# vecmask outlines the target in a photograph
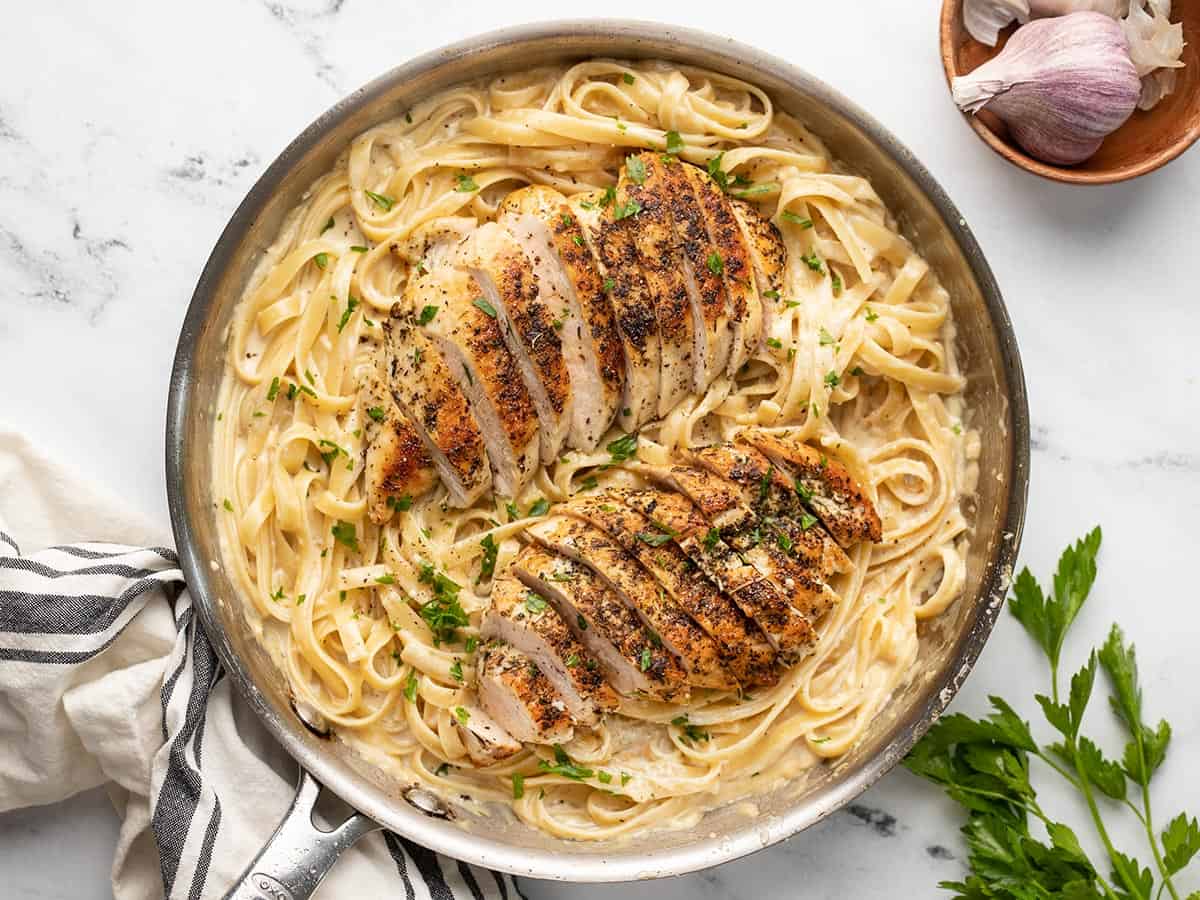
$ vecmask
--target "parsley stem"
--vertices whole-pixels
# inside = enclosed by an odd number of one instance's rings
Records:
[[[1158,892],[1160,896],[1164,885],[1174,900],[1180,900],[1179,895],[1173,883],[1171,876],[1164,863],[1158,844],[1154,827],[1148,781],[1141,781],[1141,790],[1145,816],[1137,815],[1142,820],[1155,861],[1163,880]],[[1144,774],[1147,768],[1144,754],[1142,738],[1140,729],[1134,734],[1141,760],[1141,770]]]

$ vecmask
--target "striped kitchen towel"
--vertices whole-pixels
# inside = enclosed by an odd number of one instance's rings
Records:
[[[78,541],[88,523],[103,523],[106,537],[127,540],[152,534],[154,529],[114,511],[114,503],[38,456],[26,441],[0,430],[0,811],[54,802],[106,783],[122,824],[112,872],[116,900],[221,897],[274,830],[293,797],[296,768],[237,695],[198,622],[174,552],[166,547]],[[362,838],[333,869],[316,896],[339,897],[403,896],[407,900],[515,900],[522,896],[513,878],[446,859],[393,834],[378,832]],[[45,546],[56,529],[72,543]],[[25,556],[17,540],[30,542]]]

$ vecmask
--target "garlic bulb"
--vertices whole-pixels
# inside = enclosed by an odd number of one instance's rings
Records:
[[[951,86],[955,102],[966,112],[974,113],[985,107],[1005,121],[1014,139],[1033,156],[1052,164],[1069,165],[1081,162],[1095,153],[1104,137],[1126,122],[1141,97],[1142,84],[1130,59],[1122,27],[1112,18],[1096,12],[1078,12],[1058,18],[1037,20],[1019,28],[998,55],[969,74],[955,78]]]
[[[1177,68],[1162,68],[1142,77],[1142,90],[1138,105],[1139,110],[1147,111],[1153,108],[1164,98],[1174,92],[1176,86]]]
[[[965,0],[963,9],[964,25],[969,34],[976,40],[989,46],[996,46],[1000,31],[1014,21],[1025,23],[1031,19],[1063,16],[1078,11],[1096,11],[1115,19],[1125,15],[1131,0]],[[1152,2],[1165,2],[1169,4],[1170,0],[1152,0]]]

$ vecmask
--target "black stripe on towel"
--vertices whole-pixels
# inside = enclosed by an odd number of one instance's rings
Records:
[[[397,836],[389,831],[384,831],[384,837],[387,847],[395,862],[405,889],[405,900],[415,900],[415,891],[408,872],[408,868],[403,849]]]
[[[0,530],[0,541],[1,541],[11,546],[18,556],[21,554],[20,548],[12,537]]]
[[[457,863],[460,874],[471,893],[474,900],[485,900],[484,896],[469,866],[462,861],[458,861]]]
[[[132,579],[149,577],[156,570],[134,567],[117,563],[110,563],[93,566],[88,566],[73,570],[64,570],[56,569],[36,561],[19,557],[20,558],[0,558],[0,569],[10,569],[26,572],[48,578],[54,578],[90,575],[113,575]]]
[[[162,587],[164,583],[154,578],[143,578],[133,584],[118,596],[52,594],[35,594],[19,591],[0,591],[0,630],[23,634],[85,635],[103,632],[112,624],[130,602],[145,592]]]

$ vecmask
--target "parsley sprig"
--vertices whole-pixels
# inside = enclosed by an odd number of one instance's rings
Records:
[[[913,772],[942,786],[969,813],[963,831],[969,850],[970,874],[963,881],[941,883],[961,899],[1000,898],[1015,900],[1156,900],[1165,890],[1173,900],[1181,900],[1173,879],[1200,850],[1200,821],[1181,812],[1159,834],[1154,823],[1148,784],[1164,759],[1172,728],[1163,720],[1153,727],[1145,722],[1134,648],[1115,624],[1101,650],[1093,650],[1062,692],[1059,673],[1065,638],[1094,584],[1102,531],[1098,527],[1063,552],[1054,576],[1052,593],[1046,593],[1026,568],[1015,579],[1010,609],[1041,648],[1050,666],[1050,695],[1035,695],[1045,718],[1062,739],[1046,746],[1038,743],[1030,727],[1004,699],[990,697],[994,712],[981,720],[958,714],[943,717],[914,748],[904,764]],[[1030,759],[1040,760],[1080,793],[1108,859],[1107,875],[1089,859],[1074,831],[1044,810],[1030,781]],[[1108,758],[1096,742],[1081,733],[1085,711],[1095,686],[1098,668],[1104,671],[1110,688],[1109,702],[1129,738],[1120,761]],[[1119,804],[1130,810],[1143,826],[1157,873],[1116,848],[1104,815]],[[1042,824],[1047,841],[1030,832],[1030,816]],[[1200,900],[1198,891],[1187,900]]]

